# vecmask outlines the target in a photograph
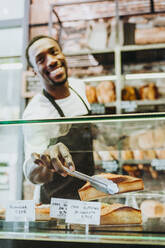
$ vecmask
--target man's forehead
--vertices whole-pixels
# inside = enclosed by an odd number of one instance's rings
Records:
[[[29,49],[29,55],[36,55],[42,51],[49,49],[50,47],[54,47],[60,50],[60,48],[57,42],[52,39],[48,38],[43,38],[41,39],[40,39],[34,42]]]

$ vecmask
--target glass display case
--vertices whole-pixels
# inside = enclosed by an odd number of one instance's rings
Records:
[[[1,149],[0,153],[1,161],[6,153],[8,160],[7,166],[2,160],[0,164],[1,172],[8,174],[8,181],[0,182],[1,185],[7,184],[9,186],[0,190],[0,246],[5,242],[23,242],[20,247],[28,247],[29,242],[35,242],[34,247],[42,246],[44,242],[48,242],[47,247],[54,247],[60,243],[63,247],[70,245],[73,247],[81,243],[82,247],[92,247],[100,245],[105,246],[112,244],[116,247],[128,245],[135,247],[136,245],[159,246],[165,245],[165,195],[164,191],[165,187],[165,113],[157,114],[141,114],[94,116],[85,117],[38,120],[24,120],[0,121],[0,131],[6,134],[1,141]],[[134,211],[138,211],[142,218],[140,222],[133,221],[129,223],[128,212],[120,212],[120,220],[125,214],[126,218],[124,223],[118,222],[116,215],[112,215],[113,220],[108,223],[100,222],[99,225],[91,224],[87,225],[80,223],[71,222],[67,223],[65,218],[54,218],[50,217],[52,202],[45,205],[36,201],[35,192],[36,185],[30,183],[23,175],[24,151],[23,145],[16,149],[15,136],[10,134],[19,134],[22,140],[27,131],[31,139],[38,138],[37,146],[42,146],[45,137],[52,140],[54,130],[66,129],[66,135],[72,127],[73,131],[72,136],[68,143],[74,143],[74,149],[69,148],[71,154],[77,154],[79,157],[85,154],[92,155],[91,163],[93,163],[95,175],[104,174],[109,175],[113,178],[132,178],[135,182],[135,186],[138,181],[144,183],[144,189],[142,187],[131,190],[125,190],[115,194],[107,194],[102,197],[97,197],[91,201],[95,204],[99,203],[102,209],[103,206],[119,206],[124,209],[126,207]],[[30,200],[34,203],[35,218],[32,220],[27,217],[20,221],[15,217],[14,221],[10,219],[6,219],[9,204],[15,204],[19,200],[25,204]],[[86,130],[90,128],[92,140],[92,146],[90,150],[86,148],[83,150],[82,145],[82,141],[79,135],[82,131],[85,137],[88,137]],[[43,209],[47,209],[45,213],[41,213],[40,218],[37,217],[37,209]],[[4,150],[3,146],[4,140],[8,140],[8,149]],[[22,191],[22,198],[14,193],[18,191]],[[122,180],[116,180],[115,183],[119,186]],[[7,201],[2,200],[5,193]],[[66,144],[65,136],[63,136],[63,143]],[[31,153],[26,153],[27,160]],[[62,178],[64,183],[67,178]],[[46,218],[41,215],[46,213]],[[32,149],[32,153],[38,151]],[[88,163],[84,163],[84,169]],[[87,184],[83,180],[82,185]],[[102,211],[99,217],[101,221]],[[83,201],[79,201],[79,205]],[[86,202],[89,203],[87,198]]]

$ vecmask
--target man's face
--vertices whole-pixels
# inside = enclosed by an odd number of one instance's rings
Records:
[[[62,52],[59,46],[54,40],[47,38],[43,38],[38,40],[29,48],[29,57],[31,62],[34,67],[35,71],[41,76],[42,76],[44,80],[47,84],[56,85],[60,85],[66,82],[67,78],[67,67],[65,57]]]

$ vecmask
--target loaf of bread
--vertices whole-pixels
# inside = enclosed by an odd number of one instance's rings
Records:
[[[138,44],[142,45],[146,44],[163,43],[165,42],[165,27],[151,27],[153,28],[136,29],[135,34],[135,43]]]
[[[103,178],[105,178],[111,180],[118,185],[119,191],[118,193],[122,193],[134,191],[142,190],[144,189],[144,185],[142,179],[139,178],[122,175],[118,175],[110,173],[102,173],[98,175]],[[88,182],[81,188],[80,188],[78,192],[79,192],[80,199],[86,201],[94,200],[108,196],[105,193],[98,190],[91,186],[92,185]]]
[[[142,220],[141,211],[137,209],[117,203],[113,204],[112,205],[103,203],[101,206],[101,210],[100,223],[102,225],[114,225],[133,224],[141,224],[142,222]]]
[[[131,160],[135,157],[133,157],[133,152],[130,150],[124,150],[122,151],[121,152],[121,158],[124,160]]]
[[[133,150],[132,153],[133,151],[133,156],[135,160],[143,160],[144,159],[144,155],[142,150]]]
[[[6,211],[5,208],[0,208],[0,219],[5,219],[5,215]]]
[[[96,89],[97,98],[99,103],[103,103],[104,104],[115,101],[116,99],[115,87],[114,82],[110,81],[104,81],[100,83],[99,84]]]
[[[129,176],[136,177],[141,177],[141,169],[140,171],[139,166],[134,164],[135,165],[130,165],[124,164],[122,167],[123,171],[129,175]]]
[[[160,148],[164,147],[165,143],[165,130],[164,126],[159,126],[161,127],[155,127],[157,128],[153,129],[154,145],[154,148]]]
[[[85,90],[86,88],[86,96],[90,104],[91,103],[97,103],[97,102],[96,87],[91,85],[86,85]]]
[[[51,219],[50,214],[50,205],[48,204],[42,204],[40,205],[35,207],[35,219],[38,221],[47,221]]]
[[[153,83],[149,83],[149,84],[144,85],[139,88],[140,99],[145,100],[153,100],[157,99],[159,95],[157,86]]]
[[[162,203],[156,200],[144,200],[141,204],[140,208],[142,212],[142,213],[145,217],[149,217],[153,218],[158,217],[164,217],[165,215],[165,204]]]
[[[153,130],[147,130],[143,133],[139,134],[138,139],[138,144],[139,148],[143,150],[152,149],[155,147],[154,141],[154,137]]]
[[[165,149],[161,149],[159,150],[155,150],[157,158],[160,159],[165,159]]]
[[[151,160],[156,158],[156,152],[153,150],[143,150],[143,155],[145,160]]]
[[[139,99],[139,95],[138,91],[135,87],[129,86],[125,86],[122,90],[122,100],[131,101],[131,100],[135,100]]]

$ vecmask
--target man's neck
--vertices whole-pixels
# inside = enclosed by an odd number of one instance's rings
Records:
[[[51,88],[50,87],[45,89],[55,100],[62,99],[63,99],[69,96],[70,94],[69,86],[68,82],[69,81],[65,82],[65,84],[54,86],[55,87]]]

